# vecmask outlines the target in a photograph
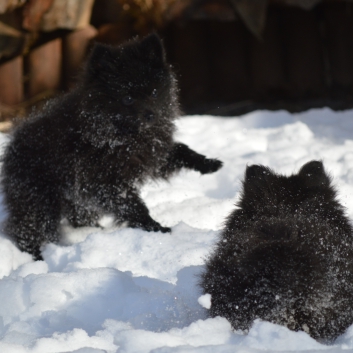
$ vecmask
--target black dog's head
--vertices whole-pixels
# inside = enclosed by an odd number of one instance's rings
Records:
[[[102,44],[96,44],[89,58],[84,75],[84,87],[87,93],[86,105],[89,110],[104,114],[104,118],[109,117],[110,121],[105,123],[114,125],[117,135],[135,134],[149,128],[167,124],[175,119],[179,113],[177,94],[176,81],[170,67],[166,62],[164,49],[160,38],[154,33],[141,40],[135,39],[118,47],[114,47]]]
[[[322,209],[329,203],[335,200],[335,191],[331,184],[331,179],[325,172],[324,167],[321,161],[311,161],[302,166],[299,172],[290,176],[285,176],[277,174],[267,167],[260,165],[254,165],[247,167],[243,184],[243,191],[239,206],[250,213],[260,215],[274,216],[285,213],[287,214],[313,211]]]

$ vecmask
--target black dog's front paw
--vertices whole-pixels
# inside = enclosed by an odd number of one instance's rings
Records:
[[[171,233],[171,228],[167,227],[163,227],[162,225],[157,222],[153,220],[147,224],[144,224],[141,228],[147,231],[159,232],[159,231],[163,233]]]
[[[201,174],[208,174],[213,173],[217,171],[223,166],[223,162],[217,159],[205,159],[198,169]]]
[[[32,257],[34,261],[44,261],[43,256],[40,254],[33,254]]]
[[[170,227],[164,227],[160,225],[157,226],[159,227],[155,227],[153,231],[157,232],[159,231],[163,233],[171,233],[172,231]]]
[[[130,222],[129,225],[132,228],[139,228],[149,232],[157,232],[159,231],[163,233],[171,233],[171,228],[167,227],[164,227],[157,222],[153,220],[150,220],[152,221],[141,223],[143,222]]]

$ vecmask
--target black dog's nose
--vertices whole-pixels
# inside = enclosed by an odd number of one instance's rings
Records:
[[[145,120],[149,122],[154,120],[155,117],[152,111],[148,110],[144,112],[143,116]]]

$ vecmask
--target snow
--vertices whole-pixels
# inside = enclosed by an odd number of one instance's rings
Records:
[[[199,304],[203,307],[207,309],[210,309],[211,307],[211,295],[208,293],[205,294],[200,296],[198,299]]]
[[[219,317],[208,319],[207,310],[211,304],[209,295],[202,296],[198,284],[198,275],[202,270],[205,258],[214,245],[225,218],[233,209],[238,197],[246,164],[265,164],[283,175],[297,172],[302,165],[312,159],[322,160],[327,171],[332,175],[342,203],[346,207],[349,217],[353,220],[353,111],[333,112],[328,109],[317,109],[293,115],[283,111],[273,112],[257,111],[238,118],[224,118],[208,116],[189,116],[179,120],[177,138],[199,152],[224,161],[224,167],[215,174],[202,176],[197,172],[184,171],[168,182],[150,183],[143,188],[142,195],[155,219],[163,225],[172,227],[172,234],[150,233],[136,229],[114,227],[109,215],[100,222],[107,228],[89,228],[73,229],[63,221],[62,230],[64,235],[61,244],[48,244],[43,251],[44,261],[33,262],[28,254],[20,252],[5,235],[0,234],[0,352],[29,353],[69,352],[81,353],[124,352],[130,353],[235,352],[253,353],[265,351],[288,352],[340,352],[353,351],[353,325],[331,345],[316,341],[303,332],[293,332],[283,327],[256,319],[249,333],[233,331],[227,320]],[[7,135],[0,135],[0,143],[2,147],[7,143]],[[0,212],[0,221],[6,217],[3,208]]]

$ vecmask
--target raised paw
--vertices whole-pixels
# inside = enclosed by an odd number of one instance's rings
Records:
[[[199,166],[199,170],[201,174],[208,174],[213,173],[217,171],[223,166],[223,162],[217,159],[205,159],[201,165]]]

